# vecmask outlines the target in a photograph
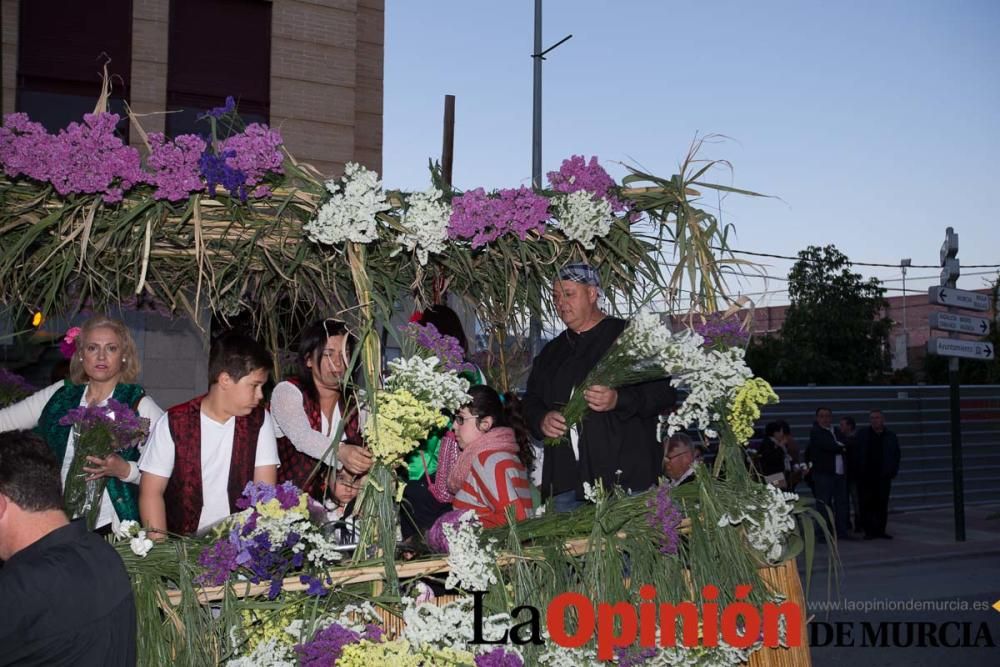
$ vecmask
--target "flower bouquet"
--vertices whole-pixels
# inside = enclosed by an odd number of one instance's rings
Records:
[[[23,377],[4,368],[0,368],[0,409],[18,402],[29,396],[35,392],[35,388],[28,383]]]
[[[117,454],[125,458],[135,459],[138,453],[137,448],[149,435],[149,419],[140,417],[126,405],[110,398],[105,406],[82,406],[71,410],[59,420],[59,425],[72,427],[75,438],[75,453],[64,484],[64,505],[72,518],[86,517],[88,529],[94,529],[99,513],[100,500],[107,483],[107,478],[87,479],[89,475],[83,469],[88,463],[87,456],[104,458],[111,454]]]
[[[240,575],[254,583],[270,581],[269,599],[274,600],[282,590],[282,579],[294,572],[302,572],[301,581],[309,585],[307,594],[321,596],[327,593],[322,576],[326,569],[342,558],[335,541],[328,539],[322,531],[322,519],[325,515],[325,509],[289,481],[275,487],[265,483],[249,482],[236,504],[243,511],[231,518],[227,532],[201,552],[198,561],[203,570],[196,582],[205,585],[222,585],[234,575]]]
[[[589,387],[599,385],[615,388],[665,378],[668,374],[661,356],[671,340],[671,333],[662,323],[657,315],[650,313],[641,313],[632,319],[602,358],[590,371],[583,382],[573,390],[571,396],[561,412],[569,429],[581,423],[589,410],[583,392]],[[565,436],[560,438],[545,438],[545,445],[558,445],[567,441]]]

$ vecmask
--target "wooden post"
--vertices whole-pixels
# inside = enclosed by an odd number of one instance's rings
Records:
[[[441,161],[441,173],[444,182],[450,190],[452,185],[454,152],[455,107],[455,95],[445,95],[445,102],[443,128],[443,139]]]

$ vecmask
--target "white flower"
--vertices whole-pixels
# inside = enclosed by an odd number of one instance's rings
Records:
[[[469,597],[464,597],[441,606],[430,604],[421,604],[409,598],[403,598],[403,618],[404,622],[403,637],[416,649],[429,645],[438,648],[450,648],[458,650],[475,650],[469,644],[474,638],[474,627],[473,600]],[[491,638],[502,635],[510,625],[510,617],[506,614],[497,614],[483,618],[482,636]]]
[[[346,165],[344,177],[338,181],[327,181],[325,185],[332,195],[330,199],[320,207],[315,218],[303,226],[310,240],[331,245],[349,241],[361,243],[369,243],[377,238],[377,213],[391,209],[391,205],[386,200],[377,174],[361,165],[351,162]]]
[[[226,663],[227,667],[296,667],[298,662],[292,653],[291,647],[283,644],[274,639],[270,639],[259,643],[253,652],[248,655],[231,660]]]
[[[140,530],[137,535],[130,540],[130,547],[134,554],[144,558],[152,548],[154,544],[152,540],[147,537],[145,531]]]
[[[132,520],[126,520],[121,522],[115,532],[115,536],[119,539],[129,539],[140,532],[141,527],[138,521]]]
[[[492,539],[484,544],[481,535],[481,525],[474,511],[470,510],[461,516],[456,523],[444,523],[443,529],[449,548],[448,563],[450,570],[445,584],[447,588],[459,588],[469,591],[484,591],[492,584],[498,583],[495,568],[496,559],[495,548],[496,540]]]
[[[594,198],[593,194],[584,189],[566,195],[555,197],[555,216],[559,221],[559,226],[568,239],[578,241],[587,249],[595,248],[594,238],[602,238],[608,234],[614,219],[609,202],[604,198]]]
[[[391,374],[386,381],[386,390],[391,391],[405,389],[418,399],[439,410],[457,411],[461,406],[472,400],[467,393],[470,384],[466,379],[459,377],[457,372],[452,370],[438,370],[440,362],[436,355],[425,359],[418,356],[406,358],[397,358],[388,363]]]
[[[421,266],[427,263],[429,253],[440,253],[444,251],[451,211],[451,206],[442,200],[442,193],[439,189],[432,187],[425,192],[411,194],[407,200],[408,205],[400,221],[405,231],[396,237],[396,242],[410,251],[416,250]]]
[[[745,362],[743,349],[733,348],[723,351],[702,348],[703,338],[696,333],[688,331],[673,337],[659,358],[666,370],[671,373],[671,384],[676,387],[683,387],[689,390],[687,398],[667,419],[668,435],[692,427],[705,431],[709,437],[716,437],[717,433],[714,427],[721,417],[716,407],[730,398],[741,385],[752,376],[752,372]]]
[[[741,513],[736,516],[725,514],[718,521],[719,526],[744,524],[747,541],[770,562],[776,562],[782,554],[787,537],[795,528],[795,520],[792,514],[794,503],[798,498],[796,494],[784,492],[771,484],[761,485],[761,495],[757,500],[758,504],[751,503],[746,505]]]

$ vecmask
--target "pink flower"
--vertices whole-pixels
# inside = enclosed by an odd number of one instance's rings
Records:
[[[76,345],[75,341],[81,332],[81,327],[72,327],[67,330],[60,344],[60,350],[65,359],[70,359],[76,351]]]

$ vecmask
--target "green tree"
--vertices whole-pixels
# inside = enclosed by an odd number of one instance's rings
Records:
[[[790,306],[780,334],[754,343],[748,351],[748,361],[755,372],[776,384],[791,385],[801,384],[844,385],[867,384],[880,379],[889,370],[888,341],[892,321],[884,316],[885,290],[876,278],[866,279],[852,271],[850,260],[833,245],[823,247],[811,246],[799,252],[799,259],[789,273]]]

